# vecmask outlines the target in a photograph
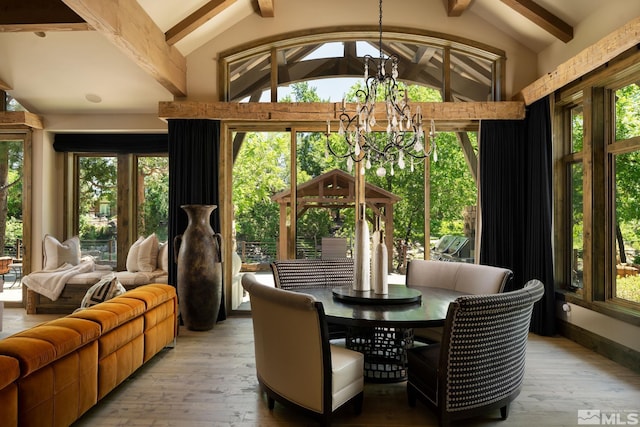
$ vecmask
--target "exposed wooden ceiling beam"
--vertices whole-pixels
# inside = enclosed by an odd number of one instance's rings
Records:
[[[86,30],[91,29],[84,19],[59,0],[54,1],[50,0],[3,0],[0,4],[0,32],[38,32],[53,31]]]
[[[271,17],[275,17],[274,6],[274,1],[276,0],[258,0],[258,3],[260,14],[263,18]]]
[[[0,24],[0,33],[5,32],[26,32],[41,33],[65,31],[90,31],[94,29],[91,26],[85,22],[80,23],[47,23],[25,24]]]
[[[462,15],[470,6],[471,0],[445,0],[447,3],[446,8],[447,6],[447,13],[449,17],[458,17]]]
[[[252,102],[246,103],[222,102],[173,101],[173,102],[159,102],[159,117],[163,119],[207,119],[248,121],[301,122],[324,122],[328,119],[337,121],[342,111],[342,103],[268,103]],[[438,102],[412,103],[413,108],[420,106],[425,120],[463,121],[489,119],[522,119],[526,116],[524,103],[516,101],[505,102]],[[377,120],[381,123],[386,120],[385,103],[379,102],[375,108]],[[356,108],[356,103],[346,103],[346,112],[354,112]]]
[[[640,18],[639,16],[582,51],[578,54],[560,65],[553,71],[538,79],[523,89],[514,99],[523,100],[527,106],[550,94],[601,66],[624,52],[640,43]]]
[[[6,83],[2,80],[0,78],[0,90],[5,91],[12,90],[12,87]]]
[[[237,1],[235,0],[213,0],[208,2],[196,11],[194,12],[170,29],[165,33],[166,41],[169,45],[173,45],[188,35],[231,5]]]
[[[102,33],[116,46],[175,96],[182,97],[187,96],[186,81],[186,59],[175,47],[167,44],[163,33],[145,12],[136,0],[105,1],[101,0],[61,0],[98,31]]]
[[[0,112],[0,129],[20,129],[25,128],[44,129],[43,121],[41,117],[35,114],[23,111],[8,111],[4,112]]]
[[[556,37],[566,43],[573,39],[573,27],[565,22],[561,19],[531,0],[500,0],[504,3],[519,13]]]

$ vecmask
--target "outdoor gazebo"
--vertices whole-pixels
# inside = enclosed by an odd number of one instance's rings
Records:
[[[297,186],[297,190],[295,195],[297,208],[296,212],[298,217],[302,216],[308,209],[313,208],[338,209],[350,207],[355,207],[356,196],[355,191],[355,177],[339,169],[334,169]],[[401,199],[394,194],[374,185],[365,183],[365,199],[368,214],[367,219],[372,224],[383,224],[385,243],[389,254],[393,254],[393,205]],[[289,258],[288,243],[291,238],[291,232],[287,224],[287,208],[291,206],[292,200],[290,189],[273,195],[271,199],[279,204],[280,210],[280,220],[278,250],[279,258]],[[389,256],[389,267],[390,269],[393,256]]]

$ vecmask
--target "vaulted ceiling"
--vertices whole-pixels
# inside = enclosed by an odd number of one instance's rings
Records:
[[[30,110],[42,114],[69,113],[152,113],[157,110],[158,102],[188,96],[186,78],[187,56],[241,20],[253,14],[267,20],[285,11],[278,10],[278,0],[38,0],[1,0],[0,5],[0,89],[6,90]],[[558,40],[569,42],[573,36],[573,27],[602,4],[600,0],[442,0],[442,6],[450,17],[474,14],[496,26],[534,52],[539,52]],[[71,90],[81,91],[82,96],[67,96]]]

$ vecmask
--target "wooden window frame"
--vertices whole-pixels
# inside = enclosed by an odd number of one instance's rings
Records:
[[[616,89],[640,79],[640,52],[633,48],[608,64],[556,92],[554,99],[554,176],[555,228],[554,239],[556,291],[567,301],[635,325],[640,325],[640,307],[635,303],[613,297],[612,293],[616,272],[615,253],[614,204],[612,167],[614,154],[629,151],[630,145],[640,150],[640,142],[615,141],[615,102],[613,94]],[[570,277],[568,254],[570,250],[569,243],[571,238],[570,215],[571,206],[568,170],[570,163],[581,160],[583,164],[584,200],[584,272],[582,293],[571,290],[568,281]],[[570,110],[578,103],[582,103],[584,119],[584,140],[582,153],[570,153]]]

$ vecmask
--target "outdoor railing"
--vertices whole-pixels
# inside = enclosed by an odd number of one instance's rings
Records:
[[[115,266],[117,262],[117,244],[115,239],[108,240],[81,240],[81,252],[82,256],[88,255],[93,257],[97,264],[106,264]]]

